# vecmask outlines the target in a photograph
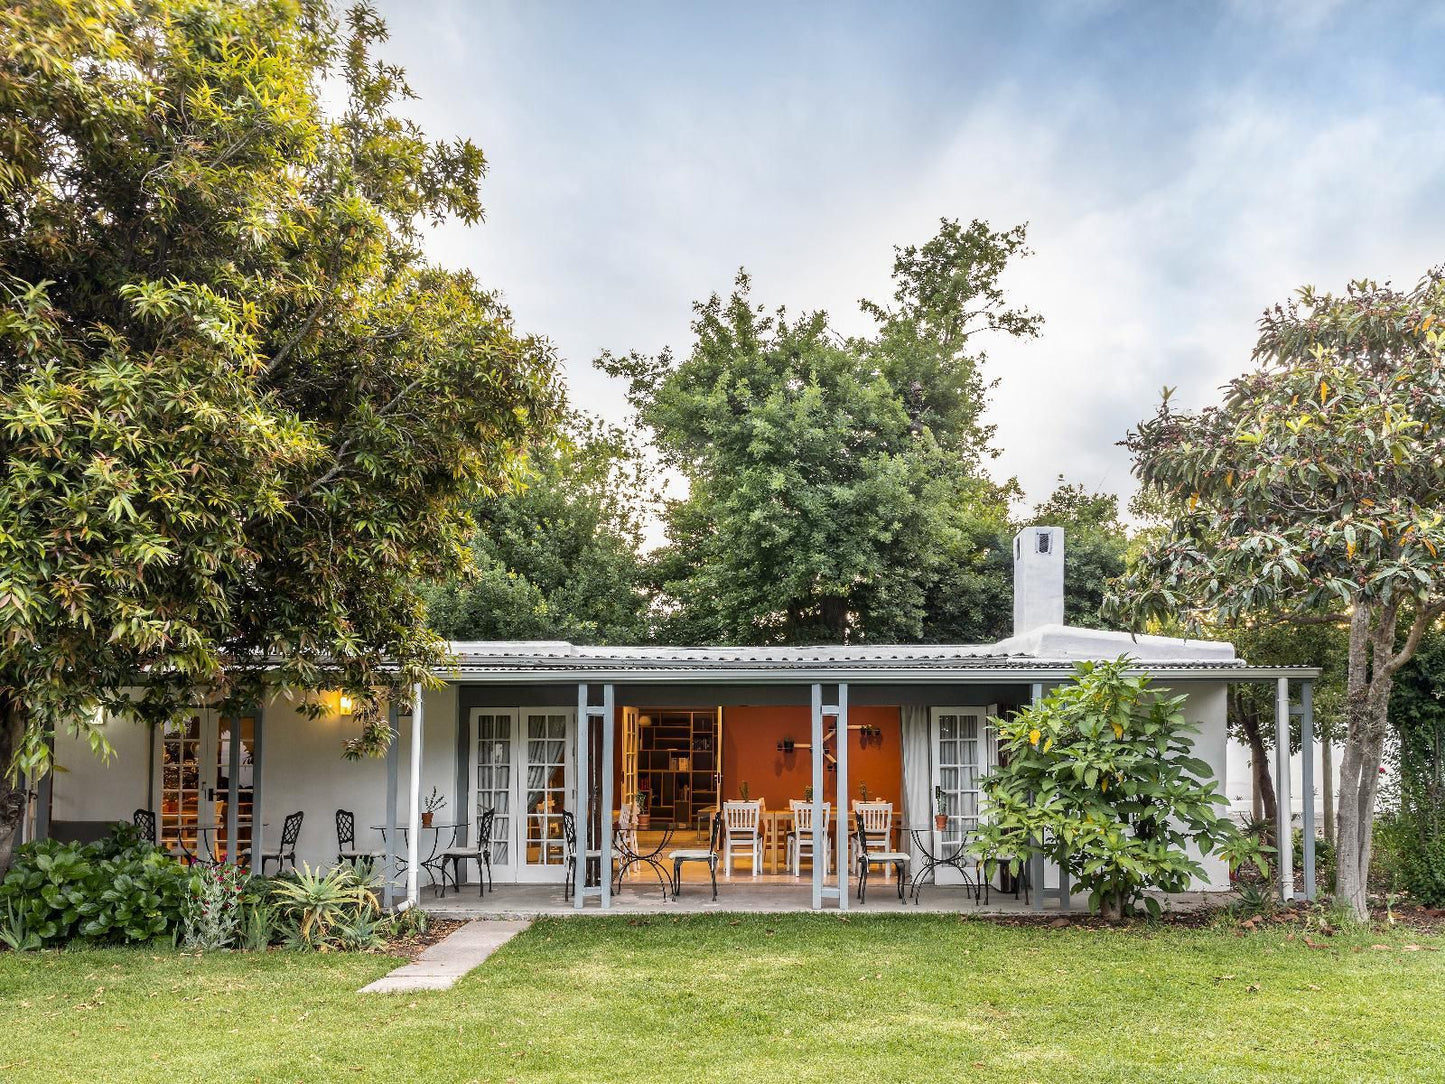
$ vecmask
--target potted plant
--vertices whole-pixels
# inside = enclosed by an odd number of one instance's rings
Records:
[[[869,794],[866,782],[861,782],[859,786],[860,798],[861,802],[866,803],[869,801]]]
[[[650,799],[650,790],[639,790],[634,797],[636,816],[636,823],[638,830],[644,831],[650,829],[650,815],[649,811]]]
[[[804,787],[804,800],[810,803],[813,801],[814,793],[814,788],[811,784]]]
[[[445,806],[446,800],[434,786],[431,792],[424,800],[421,815],[421,826],[429,829],[432,825],[434,813]]]
[[[745,780],[740,782],[739,789],[740,798],[743,802],[749,801],[750,789],[749,782]]]
[[[938,785],[935,789],[935,807],[936,811],[934,821],[936,830],[943,833],[948,827],[948,816],[944,811],[944,792],[942,787]]]

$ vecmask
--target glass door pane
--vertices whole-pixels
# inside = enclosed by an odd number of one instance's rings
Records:
[[[562,814],[566,808],[567,792],[566,746],[569,715],[564,712],[530,712],[526,715],[524,812],[525,816],[524,861],[529,866],[559,868],[565,863],[565,850]]]
[[[244,717],[238,720],[223,717],[219,722],[215,761],[214,819],[218,827],[215,833],[215,852],[218,859],[232,861],[251,846],[253,817],[254,777],[254,718]],[[234,842],[229,839],[229,802],[231,747],[233,736],[240,742],[237,787],[237,838]]]
[[[203,819],[203,787],[208,782],[202,779],[203,760],[202,751],[203,734],[201,714],[194,714],[184,721],[164,724],[161,733],[161,777],[160,840],[162,848],[171,849],[183,848],[192,854],[197,854],[200,843],[199,827]]]
[[[956,843],[977,827],[980,795],[979,783],[984,716],[982,710],[943,709],[936,713],[936,744],[937,786],[941,791],[941,809],[948,817],[948,827],[943,834],[945,844]]]
[[[493,868],[510,866],[512,861],[511,844],[513,839],[512,794],[513,718],[511,714],[475,712],[473,718],[477,744],[476,809],[475,825],[479,827],[482,814],[489,809],[494,812],[491,841],[491,859]]]

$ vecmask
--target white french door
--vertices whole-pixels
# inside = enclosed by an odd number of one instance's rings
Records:
[[[523,709],[521,713],[521,801],[520,877],[529,880],[561,880],[565,874],[564,811],[571,811],[575,789],[573,779],[575,730],[575,711],[553,708]]]
[[[162,848],[183,850],[198,857],[233,861],[250,846],[253,820],[254,750],[254,719],[247,715],[234,720],[205,708],[191,713],[182,721],[164,724],[158,732],[156,773],[159,781],[158,831]],[[236,841],[229,838],[228,808],[233,740],[238,743],[236,788],[237,806]]]
[[[994,711],[984,707],[935,707],[930,710],[933,749],[932,778],[935,812],[942,811],[949,819],[938,843],[947,851],[955,847],[977,828],[981,807],[980,778],[991,759],[989,729],[986,721]],[[957,869],[941,865],[936,871],[940,884],[957,883],[961,878]]]
[[[475,744],[475,819],[487,808],[495,811],[491,843],[494,878],[525,882],[561,881],[565,874],[565,840],[562,814],[575,805],[575,710],[556,708],[475,708],[470,715]]]
[[[518,802],[516,791],[516,711],[508,709],[473,709],[471,721],[476,748],[475,806],[472,837],[481,843],[477,834],[483,814],[489,810],[493,813],[491,840],[491,866],[494,879],[514,877],[517,849],[517,820],[515,814]]]

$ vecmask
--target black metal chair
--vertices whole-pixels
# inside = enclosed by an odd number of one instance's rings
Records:
[[[335,821],[338,844],[338,862],[369,863],[374,864],[384,858],[385,852],[381,850],[362,850],[355,847],[355,818],[353,812],[338,808],[335,814]]]
[[[442,876],[438,886],[440,896],[444,896],[446,883],[446,868],[449,861],[452,866],[452,883],[459,894],[461,886],[460,879],[463,863],[473,859],[478,863],[479,897],[488,889],[493,889],[491,870],[491,842],[496,809],[486,809],[478,819],[476,842],[474,846],[455,846],[447,848],[438,856],[441,862]],[[485,878],[482,872],[485,865]]]
[[[894,868],[899,900],[905,901],[905,888],[911,857],[907,852],[869,849],[870,839],[876,840],[878,835],[869,833],[865,827],[862,813],[855,813],[858,874],[859,879],[858,900],[864,903],[870,870],[874,866],[886,868],[890,865]]]
[[[669,856],[673,864],[672,893],[675,900],[680,892],[681,867],[688,862],[707,862],[712,884],[712,898],[715,902],[718,896],[716,873],[719,860],[719,848],[723,819],[720,812],[713,817],[709,841],[707,848],[684,848],[673,851]]]
[[[577,838],[575,818],[571,811],[564,810],[561,815],[563,820],[565,866],[567,873],[563,899],[570,899],[575,887],[575,874],[577,858]],[[588,884],[600,884],[601,848],[587,850],[584,875],[589,878]],[[594,869],[599,880],[591,880]]]
[[[157,824],[157,817],[155,811],[143,808],[138,808],[133,812],[132,824],[139,829],[142,837],[154,846],[158,845]]]
[[[277,862],[277,873],[278,877],[284,870],[285,864],[289,862],[294,872],[296,868],[295,850],[304,817],[304,811],[298,811],[286,815],[284,819],[280,843],[276,849],[261,852],[260,876],[265,876],[268,862],[273,861]]]

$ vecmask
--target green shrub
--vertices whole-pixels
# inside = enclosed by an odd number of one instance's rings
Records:
[[[115,831],[108,839],[86,845],[43,840],[17,848],[9,874],[0,885],[0,915],[5,916],[1,938],[13,947],[35,948],[63,944],[76,939],[109,943],[140,943],[171,934],[178,929],[192,875],[173,858],[126,832]]]
[[[1437,834],[1420,842],[1418,836],[1406,854],[1402,863],[1401,878],[1405,889],[1415,900],[1429,907],[1445,907],[1445,834]]]
[[[242,902],[244,874],[236,865],[222,864],[204,867],[192,881],[183,911],[181,945],[187,949],[210,951],[228,949],[235,946],[242,936],[243,909]]]
[[[1013,873],[1035,853],[1068,870],[1073,882],[1089,894],[1089,908],[1113,916],[1141,906],[1156,915],[1160,904],[1145,891],[1182,892],[1205,873],[1189,847],[1203,854],[1221,854],[1234,869],[1242,862],[1261,860],[1259,841],[1241,834],[1218,807],[1227,804],[1211,778],[1211,767],[1192,754],[1192,733],[1198,729],[1182,713],[1186,697],[1157,694],[1146,677],[1130,675],[1128,657],[1109,662],[1076,664],[1076,677],[1011,718],[995,720],[1002,763],[980,781],[989,811],[972,846],[989,871],[1005,863]]]
[[[1412,817],[1398,813],[1391,813],[1377,819],[1373,830],[1371,859],[1368,875],[1368,886],[1373,892],[1386,893],[1406,891],[1405,870],[1411,856],[1419,845],[1420,833]]]
[[[1315,869],[1317,885],[1329,885],[1333,884],[1336,865],[1334,844],[1322,838],[1315,838]],[[1293,857],[1294,869],[1302,872],[1304,860],[1303,832],[1300,828],[1293,831]]]
[[[380,912],[379,902],[353,865],[341,864],[324,873],[312,871],[309,867],[272,883],[267,901],[275,908],[276,921],[285,943],[290,947],[305,949],[372,947],[381,940],[375,921]]]

